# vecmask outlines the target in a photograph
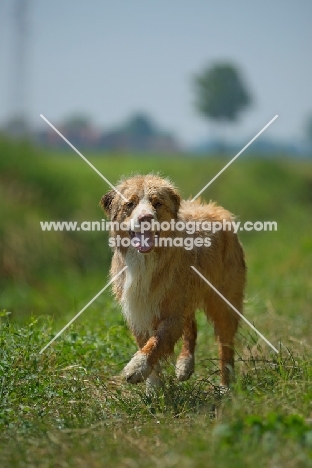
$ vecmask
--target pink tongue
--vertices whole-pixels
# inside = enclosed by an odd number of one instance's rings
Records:
[[[137,249],[138,251],[143,252],[148,252],[154,245],[154,237],[152,232],[147,231],[143,233],[135,233],[134,237],[133,238],[133,244]]]

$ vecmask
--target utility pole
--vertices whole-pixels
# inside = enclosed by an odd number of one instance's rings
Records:
[[[9,117],[9,133],[13,136],[18,138],[27,137],[30,129],[28,110],[29,93],[28,84],[28,68],[29,28],[29,20],[28,16],[29,6],[29,0],[14,0],[13,23],[13,41],[12,66],[12,78],[10,84],[11,115]]]

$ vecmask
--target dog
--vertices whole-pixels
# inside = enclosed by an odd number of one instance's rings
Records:
[[[216,337],[219,342],[221,385],[228,387],[234,372],[234,340],[240,318],[217,293],[190,267],[193,266],[242,314],[246,271],[243,249],[233,229],[215,230],[210,226],[226,222],[228,227],[235,218],[230,212],[212,202],[205,203],[182,200],[175,186],[169,179],[152,174],[123,178],[117,185],[117,191],[111,190],[102,197],[100,203],[112,225],[109,241],[113,249],[113,255],[110,273],[114,278],[124,267],[128,267],[113,281],[113,291],[122,308],[124,316],[137,342],[139,349],[123,370],[126,380],[131,383],[146,381],[146,385],[159,386],[162,382],[160,362],[172,354],[177,341],[182,337],[182,349],[177,360],[175,369],[178,380],[183,381],[188,379],[194,371],[197,330],[195,315],[196,309],[203,309],[207,317],[213,324]],[[180,229],[184,226],[196,226],[191,230]]]

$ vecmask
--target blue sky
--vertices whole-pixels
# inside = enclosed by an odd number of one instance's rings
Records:
[[[29,0],[29,18],[30,30],[29,41],[27,94],[29,113],[33,126],[40,127],[45,125],[38,115],[42,112],[54,125],[73,113],[79,112],[89,115],[96,125],[106,130],[120,123],[135,111],[144,111],[150,114],[160,126],[173,131],[185,144],[200,141],[214,134],[215,126],[198,115],[194,107],[192,77],[206,66],[223,61],[231,61],[239,67],[254,99],[253,105],[232,128],[224,128],[227,135],[241,141],[247,141],[265,125],[277,113],[279,117],[266,132],[266,137],[289,141],[303,139],[306,116],[312,113],[312,26],[312,2],[308,0],[221,1],[199,0],[129,0]],[[15,0],[0,0],[0,125],[11,113],[14,75],[12,57],[14,49],[13,26],[13,11]]]

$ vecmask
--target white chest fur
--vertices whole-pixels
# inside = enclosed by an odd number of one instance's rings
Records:
[[[125,260],[128,267],[126,271],[126,278],[122,300],[122,305],[123,313],[129,325],[135,332],[149,335],[150,337],[153,333],[152,326],[153,319],[159,315],[159,304],[160,298],[155,297],[155,292],[153,289],[153,274],[155,270],[155,258],[153,253],[146,255],[137,252],[131,249],[128,249]]]

